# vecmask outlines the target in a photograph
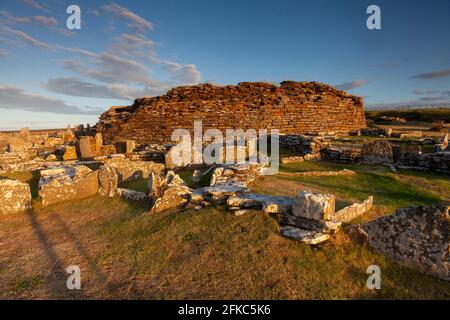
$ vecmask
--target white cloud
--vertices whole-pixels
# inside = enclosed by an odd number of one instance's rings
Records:
[[[0,108],[7,109],[41,112],[46,112],[60,114],[99,114],[102,110],[83,108],[66,104],[64,101],[48,97],[27,92],[21,88],[14,86],[0,84]]]
[[[33,19],[36,22],[41,25],[46,26],[54,26],[58,24],[57,20],[56,19],[52,17],[40,16],[34,16]]]
[[[35,0],[23,0],[24,3],[31,7],[35,9],[43,9],[44,7],[45,6],[41,4]]]
[[[10,25],[15,24],[28,24],[32,23],[32,21],[30,17],[19,17],[15,16],[10,13],[6,11],[0,11],[1,15],[4,16],[3,23]]]
[[[129,27],[136,31],[141,32],[148,30],[153,30],[153,23],[128,10],[127,8],[122,7],[115,3],[110,3],[109,5],[103,5],[102,9],[109,13],[111,13],[126,20],[130,22]]]
[[[335,85],[335,87],[336,89],[344,91],[348,91],[362,86],[368,83],[364,80],[355,80],[350,82],[337,85]]]
[[[32,37],[26,33],[22,31],[17,30],[6,27],[1,30],[2,32],[7,34],[16,36],[23,42],[32,46],[37,47],[44,50],[48,50],[52,48],[51,47],[50,45],[44,42],[38,40]]]

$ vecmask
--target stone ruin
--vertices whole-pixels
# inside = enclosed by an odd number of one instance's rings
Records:
[[[414,207],[401,208],[391,215],[381,217],[375,220],[359,225],[355,225],[351,227],[350,232],[356,240],[367,244],[375,251],[382,253],[395,260],[406,265],[443,279],[450,281],[450,207],[446,206],[437,207],[433,206],[428,207],[422,206]]]
[[[175,128],[183,128],[192,131],[195,120],[203,120],[203,130],[212,128],[221,130],[230,129],[279,129],[281,134],[298,134],[328,132],[347,132],[364,128],[365,124],[364,108],[362,98],[350,95],[322,83],[285,81],[279,86],[267,83],[245,82],[237,85],[217,86],[210,84],[174,88],[162,96],[149,98],[136,99],[133,105],[126,107],[113,107],[102,115],[96,127],[97,132],[102,133],[107,143],[130,139],[141,145],[157,144],[161,145],[171,143],[171,136]]]

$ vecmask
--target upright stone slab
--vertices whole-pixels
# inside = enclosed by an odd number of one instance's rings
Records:
[[[63,159],[64,161],[77,160],[77,154],[76,147],[74,146],[67,146],[65,149],[63,156]]]
[[[95,140],[96,156],[97,156],[101,155],[102,151],[103,142],[103,138],[101,133],[97,133],[95,136]]]
[[[94,158],[96,155],[96,142],[94,138],[89,136],[82,136],[79,141],[79,145],[80,153],[81,158],[86,159]]]
[[[117,195],[118,181],[118,175],[116,169],[111,166],[105,165],[104,165],[100,167],[99,172],[99,193],[104,196],[113,197]]]
[[[310,219],[321,220],[330,220],[331,215],[335,212],[335,196],[331,194],[322,194],[305,190],[298,193],[294,199],[292,210],[293,215]]]
[[[31,194],[30,187],[27,183],[23,183],[19,181],[7,179],[2,179],[0,182],[0,214],[3,215],[19,213],[31,208]]]

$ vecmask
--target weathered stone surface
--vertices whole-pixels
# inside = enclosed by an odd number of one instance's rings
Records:
[[[143,145],[172,143],[171,136],[175,128],[185,128],[193,133],[194,120],[203,120],[203,129],[237,129],[262,128],[279,128],[282,134],[297,134],[327,132],[346,132],[360,129],[366,126],[362,99],[348,94],[321,83],[284,81],[280,86],[264,83],[241,83],[236,86],[217,86],[209,84],[203,84],[195,86],[174,88],[162,96],[138,99],[130,107],[114,107],[102,114],[96,130],[102,133],[106,142],[111,143],[116,139],[135,139],[138,144]]]
[[[372,208],[373,202],[373,198],[371,195],[370,197],[361,203],[355,203],[340,210],[331,214],[330,217],[331,220],[338,221],[346,223],[364,214]]]
[[[282,225],[286,225],[308,230],[319,232],[321,233],[332,234],[338,231],[341,227],[342,223],[338,221],[330,221],[310,219],[302,217],[298,217],[291,214],[283,214],[279,216],[279,223]]]
[[[121,197],[128,200],[137,201],[143,201],[148,200],[148,198],[147,194],[133,190],[122,188],[117,188],[117,194]]]
[[[94,137],[88,136],[81,136],[79,140],[79,149],[81,158],[86,159],[91,159],[95,157],[97,155],[96,150],[96,140]]]
[[[323,220],[330,220],[331,215],[335,212],[335,196],[331,194],[322,194],[305,190],[298,193],[294,199],[292,211],[293,215],[310,219]]]
[[[129,181],[133,181],[148,178],[152,172],[159,173],[164,170],[164,165],[162,164],[155,163],[151,161],[131,161],[124,158],[114,157],[105,161],[105,165],[111,166],[115,168],[118,174],[119,178],[119,183]]]
[[[107,165],[102,165],[99,169],[99,193],[104,196],[113,197],[117,195],[118,181],[118,175],[116,170],[114,167]]]
[[[93,171],[85,166],[76,166],[74,167],[63,167],[55,169],[43,170],[41,172],[41,178],[39,182],[39,195],[44,206],[61,202],[63,201],[81,199],[97,194],[99,188],[98,171]]]
[[[279,175],[290,176],[312,176],[316,177],[325,176],[355,176],[357,175],[355,171],[346,169],[342,169],[344,170],[336,171],[316,171],[296,172],[280,172]]]
[[[193,164],[201,164],[203,157],[201,148],[198,150],[192,146],[187,143],[181,142],[171,147],[165,155],[165,165],[168,170],[171,170],[184,167]]]
[[[57,161],[57,158],[55,154],[51,154],[47,156],[45,160],[46,161]]]
[[[228,207],[238,209],[246,209],[250,208],[254,209],[261,210],[266,213],[275,214],[280,214],[290,212],[292,209],[292,205],[293,201],[291,198],[279,196],[272,196],[257,194],[247,193],[231,196],[227,199],[227,203]]]
[[[371,143],[364,144],[362,151],[362,155],[365,162],[377,164],[386,163],[393,163],[394,159],[393,148],[392,144],[388,141],[375,141]]]
[[[134,140],[126,140],[122,141],[117,141],[115,144],[115,149],[116,149],[118,153],[132,153],[136,146],[136,144]]]
[[[65,149],[64,153],[63,158],[64,161],[77,160],[77,154],[76,147],[74,146],[67,146]]]
[[[4,215],[17,213],[22,212],[26,210],[31,208],[31,194],[30,187],[27,183],[23,183],[19,181],[7,179],[0,179],[0,214]]]
[[[299,228],[290,226],[284,226],[280,228],[281,235],[296,240],[312,245],[320,244],[330,239],[332,235],[309,230]]]
[[[360,234],[362,239],[366,239],[370,247],[376,251],[385,254],[396,261],[443,279],[450,280],[450,207],[442,206],[438,207],[430,206],[413,207],[401,208],[391,215],[382,217],[364,224],[350,227],[353,234]]]
[[[292,156],[290,157],[285,157],[281,159],[281,163],[284,164],[295,163],[304,162],[304,157],[300,156]]]
[[[175,186],[171,187],[166,190],[161,198],[157,199],[152,209],[152,212],[156,213],[164,211],[170,209],[182,206],[188,203],[191,193],[192,195],[192,190],[186,186],[178,185],[180,186]]]
[[[249,190],[245,187],[236,185],[215,185],[217,186],[212,186],[203,188],[203,192],[204,192],[206,198],[209,200],[220,202],[225,202],[226,201],[228,197],[235,195],[239,193],[247,192]]]

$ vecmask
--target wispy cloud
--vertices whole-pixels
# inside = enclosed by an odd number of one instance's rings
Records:
[[[56,19],[52,17],[40,16],[34,16],[33,19],[36,22],[41,25],[46,26],[56,26],[58,23]]]
[[[117,88],[105,86],[83,81],[79,79],[70,77],[66,77],[64,78],[58,78],[50,79],[45,83],[43,83],[43,87],[52,92],[72,96],[86,97],[99,98],[120,99],[129,100],[131,96],[125,95],[123,90],[116,90]]]
[[[31,7],[35,9],[44,9],[44,5],[35,0],[22,0],[24,3]]]
[[[13,15],[9,12],[1,10],[0,13],[4,18],[2,21],[3,23],[8,25],[19,24],[31,24],[32,22],[31,18],[29,17],[25,17],[15,16]]]
[[[417,79],[430,80],[434,80],[444,78],[450,76],[450,69],[445,69],[447,70],[436,71],[418,74],[410,77],[412,78],[410,79]]]
[[[0,84],[0,108],[29,111],[46,112],[60,114],[76,114],[80,115],[85,114],[99,114],[102,110],[89,108],[79,108],[81,107],[66,104],[64,101],[44,96],[31,93],[26,91],[21,88],[14,86]]]
[[[350,82],[336,85],[335,88],[339,89],[337,90],[347,91],[360,87],[368,83],[366,80],[355,80]]]
[[[147,30],[153,31],[153,23],[132,12],[126,8],[120,6],[113,2],[103,6],[102,9],[109,13],[111,13],[117,16],[130,22],[129,27],[136,31],[140,32],[144,32]]]
[[[13,29],[6,27],[7,28],[3,28],[0,32],[15,36],[23,42],[32,46],[37,47],[44,50],[50,50],[51,46],[48,44],[42,41],[36,39],[32,37],[26,33],[22,31]]]
[[[2,59],[8,55],[8,51],[4,49],[0,48],[0,59]]]

